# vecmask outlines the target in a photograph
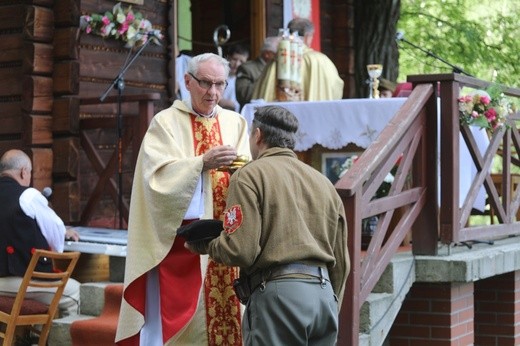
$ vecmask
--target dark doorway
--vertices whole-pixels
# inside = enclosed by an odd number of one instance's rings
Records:
[[[206,52],[212,52],[217,53],[216,47],[213,41],[213,37],[215,29],[222,25],[226,25],[229,29],[231,34],[229,39],[223,46],[223,54],[226,55],[226,49],[230,44],[239,43],[247,47],[251,50],[251,36],[250,1],[238,0],[224,0],[220,1],[208,0],[193,0],[191,5],[192,15],[192,25],[193,53],[198,54]]]

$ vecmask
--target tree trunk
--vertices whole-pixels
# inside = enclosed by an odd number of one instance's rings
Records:
[[[395,82],[398,75],[398,51],[395,37],[397,30],[397,23],[399,19],[401,0],[355,0],[355,24],[354,35],[355,45],[356,97],[367,97],[369,93],[367,68],[367,64],[383,64],[383,69],[382,78]]]

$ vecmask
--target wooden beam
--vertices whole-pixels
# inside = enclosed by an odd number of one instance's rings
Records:
[[[11,134],[21,134],[23,130],[23,122],[21,104],[20,102],[8,102],[4,103],[0,103],[0,109],[2,110],[0,113],[0,135]]]
[[[80,146],[79,137],[68,137],[66,138],[58,138],[54,140],[52,147],[54,156],[53,165],[53,176],[68,179],[76,179],[78,174],[78,166]]]
[[[52,144],[52,117],[45,115],[29,115],[24,117],[24,127],[23,136],[26,144],[31,145],[35,145]]]
[[[266,36],[266,12],[265,1],[261,0],[251,0],[251,56],[254,60],[254,58],[260,55],[260,50],[263,44],[264,40]]]
[[[79,221],[80,209],[80,200],[78,184],[76,181],[64,181],[55,183],[53,187],[53,193],[51,199],[52,204],[54,209],[66,224],[74,223]]]
[[[38,6],[29,6],[27,9],[24,24],[24,34],[26,39],[33,41],[51,43],[54,35],[54,14],[52,9],[42,7]]]
[[[9,6],[4,6],[0,7],[0,30],[22,31],[26,10],[25,5],[21,4]]]
[[[23,53],[24,57],[23,62],[23,70],[24,74],[28,74],[49,75],[52,73],[54,64],[53,59],[53,45],[49,44],[25,41],[23,49]]]
[[[79,114],[80,110],[79,103],[80,103],[79,98],[75,97],[62,97],[60,98],[55,98],[54,101],[52,114],[53,116],[53,120],[52,129],[53,133],[69,133],[78,134],[79,130]]]
[[[68,61],[66,62],[62,62],[56,63],[54,67],[53,80],[53,88],[54,94],[61,95],[77,95],[79,92],[79,80],[80,66],[78,61]]]
[[[41,191],[44,187],[51,186],[52,182],[52,166],[53,156],[51,148],[31,148],[28,153],[32,160],[33,169],[32,172],[32,186],[37,189]]]
[[[0,51],[0,63],[13,62],[21,61],[22,57],[23,37],[21,33],[17,34],[9,34],[1,35],[2,44],[2,48]]]
[[[22,108],[29,113],[37,112],[38,113],[44,112],[49,113],[52,111],[53,99],[52,91],[53,83],[53,79],[49,77],[30,75],[26,75],[23,79]]]
[[[18,96],[22,94],[22,89],[23,79],[21,78],[22,74],[22,66],[18,67],[0,68],[0,80],[2,81],[0,84],[0,96]]]
[[[80,19],[80,6],[81,0],[60,0],[58,1],[54,1],[54,6],[55,24],[56,28],[65,27],[78,27]]]
[[[79,35],[79,28],[75,27],[69,27],[67,28],[60,28],[56,29],[54,39],[54,58],[57,60],[74,60],[78,59],[79,55],[77,42]]]

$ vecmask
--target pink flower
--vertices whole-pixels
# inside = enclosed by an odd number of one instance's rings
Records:
[[[88,34],[92,32],[92,28],[89,26],[87,26],[85,30],[86,33]]]
[[[488,120],[488,121],[492,121],[496,119],[497,115],[497,113],[495,109],[493,108],[491,108],[484,112],[484,114]]]
[[[122,35],[123,34],[127,31],[129,26],[128,22],[124,22],[118,30],[118,33]]]
[[[107,16],[103,16],[102,21],[103,24],[106,25],[110,24],[111,22],[109,18]]]
[[[129,12],[126,17],[126,21],[128,22],[132,22],[135,18],[133,12]]]
[[[486,96],[488,95],[484,95],[480,97],[480,102],[485,105],[487,105],[491,102],[490,97]]]
[[[475,118],[479,117],[479,113],[476,111],[472,111],[471,115],[474,119]]]

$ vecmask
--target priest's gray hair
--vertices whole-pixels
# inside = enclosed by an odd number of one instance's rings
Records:
[[[213,60],[221,64],[225,70],[226,80],[229,75],[230,68],[228,60],[225,59],[216,54],[212,53],[204,53],[194,57],[189,61],[188,66],[187,72],[197,76],[198,70],[201,63],[208,61]]]
[[[253,129],[258,128],[262,131],[264,142],[270,147],[277,147],[294,149],[299,122],[297,118],[288,109],[278,106],[264,106],[256,108],[252,126]]]

